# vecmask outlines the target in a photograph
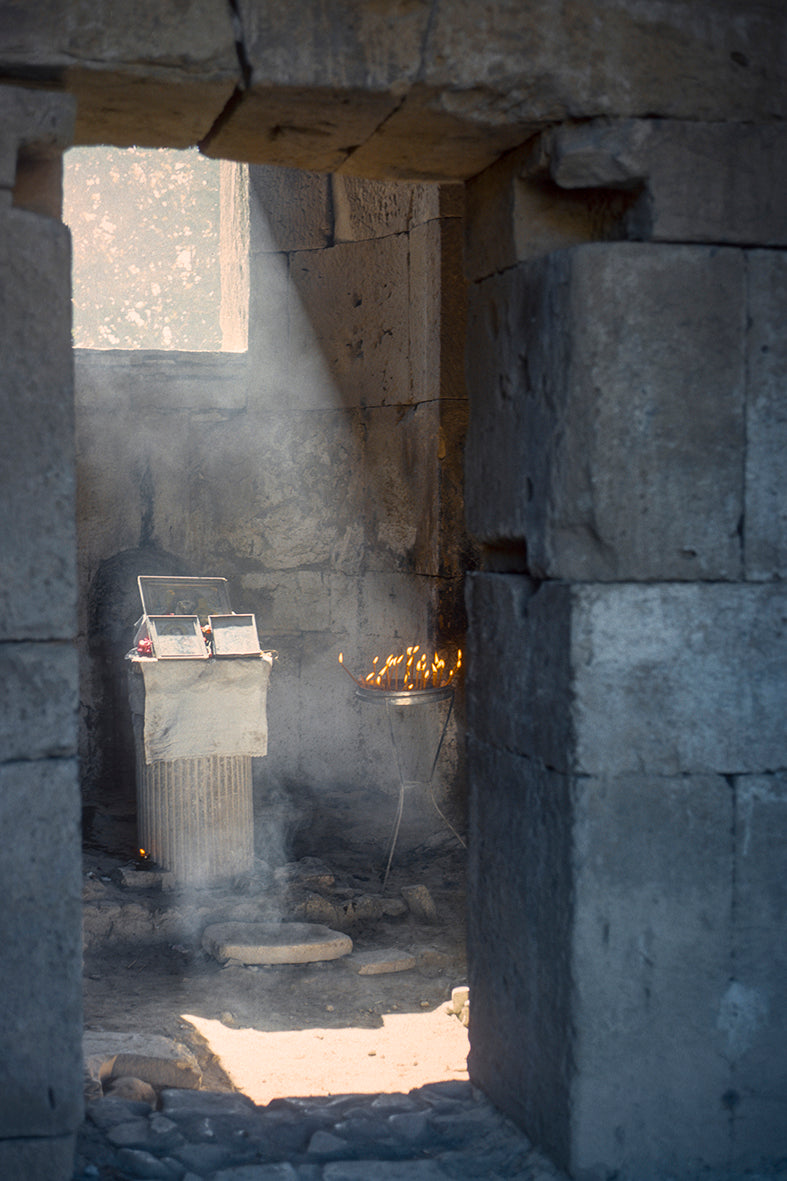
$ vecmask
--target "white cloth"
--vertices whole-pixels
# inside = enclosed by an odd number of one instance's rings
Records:
[[[215,756],[264,756],[267,752],[267,690],[273,658],[271,654],[264,652],[257,658],[196,660],[139,659],[145,686],[144,721],[144,746],[146,763]]]

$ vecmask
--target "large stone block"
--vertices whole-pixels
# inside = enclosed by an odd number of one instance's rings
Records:
[[[533,584],[520,575],[474,574],[468,580],[469,652],[468,727],[477,739],[565,771],[589,774],[759,773],[786,765],[782,704],[787,697],[787,631],[784,623],[786,598],[781,585],[738,584],[590,585]]]
[[[522,576],[483,573],[469,575],[466,585],[468,620],[468,730],[476,740],[499,750],[507,750],[563,772],[570,771],[574,741],[571,705],[572,657],[572,591],[568,586],[543,584],[539,587]]]
[[[747,340],[748,363],[746,417],[747,446],[746,453],[746,501],[744,547],[746,577],[756,579],[783,577],[787,574],[787,502],[784,491],[787,480],[787,343],[783,329],[787,306],[787,260],[782,252],[752,251],[747,256],[749,330]]]
[[[331,207],[330,177],[322,174],[284,168],[251,166],[249,170],[251,213],[251,252],[285,252],[326,248],[333,240],[333,217]]]
[[[0,1022],[0,1139],[66,1136],[73,1132],[81,1116],[82,1075],[81,1024],[81,918],[80,809],[76,762],[72,760],[47,760],[0,765],[0,827],[8,835],[2,861],[3,910],[0,925],[4,952],[0,964],[0,988],[3,998]]]
[[[526,539],[529,568],[538,575],[574,579],[654,579],[739,578],[741,571],[740,519],[743,511],[745,266],[740,251],[695,247],[652,246],[631,244],[585,246],[557,253],[480,284],[471,301],[468,341],[468,379],[472,414],[467,461],[469,529],[481,540]]]
[[[778,117],[787,105],[778,54],[782,30],[777,13],[744,12],[730,0],[709,17],[704,8],[687,12],[684,5],[670,4],[655,22],[630,5],[565,15],[546,0],[523,4],[505,0],[485,5],[481,23],[475,5],[451,4],[432,11],[425,2],[382,8],[335,4],[330,16],[313,0],[291,11],[248,0],[239,5],[250,87],[217,131],[215,150],[231,156],[245,136],[260,160],[379,178],[467,177],[477,174],[503,152],[525,141],[537,128],[571,117],[655,115],[723,121]],[[735,28],[735,49],[730,51],[730,25]]]
[[[379,406],[364,412],[365,437],[364,446],[365,489],[363,507],[367,552],[375,555],[374,565],[387,564],[392,569],[435,575],[439,572],[439,463],[438,459],[440,408],[434,401],[407,406]]]
[[[45,0],[34,8],[6,0],[0,6],[0,60],[3,76],[28,78],[32,70],[36,77],[67,88],[77,99],[76,143],[180,147],[191,146],[206,134],[231,95],[239,74],[231,12],[209,0],[186,0],[175,9],[152,2],[137,5],[132,22],[125,11],[110,3],[89,6]]]
[[[711,772],[721,774],[758,773],[787,765],[784,712],[787,689],[787,594],[781,585],[703,584],[641,587],[637,585],[572,587],[571,653],[576,770],[589,774],[649,773],[670,775]]]
[[[692,1177],[726,1167],[732,1143],[726,1097],[734,1073],[725,1058],[719,1016],[730,982],[733,908],[732,791],[722,776],[629,775],[580,778],[573,781],[573,843],[572,880],[575,911],[571,937],[572,1027],[571,1176],[596,1181],[615,1173],[628,1181],[659,1181],[666,1176]]]
[[[63,151],[72,144],[75,110],[74,98],[60,94],[0,85],[0,190],[14,191],[20,156],[50,157],[59,158]]]
[[[329,250],[297,253],[291,257],[291,300],[298,300],[305,314],[297,323],[291,315],[292,383],[295,390],[308,383],[315,353],[322,356],[334,387],[337,404],[352,406],[375,406],[396,404],[411,400],[408,331],[408,235],[400,235],[373,242],[341,244]]]
[[[335,221],[335,241],[362,241],[407,232],[412,228],[440,218],[461,217],[464,200],[463,187],[459,185],[413,184],[367,180],[357,177],[333,173],[331,180],[331,189]]]
[[[468,868],[468,950],[471,997],[469,1072],[473,1081],[543,1149],[565,1166],[570,1153],[573,1024],[571,954],[573,908],[571,788],[568,777],[538,767],[534,760],[493,748],[471,737],[468,746],[469,822],[471,834]]]
[[[585,243],[620,239],[626,236],[623,230],[623,216],[637,195],[625,192],[562,189],[547,175],[540,147],[542,136],[503,157],[467,183],[467,216],[465,268],[469,280],[477,281],[525,260],[541,256],[552,251]]]
[[[50,758],[74,755],[76,748],[76,713],[78,694],[78,674],[76,652],[73,646],[62,643],[33,643],[11,644],[0,644],[0,748],[2,760]]]
[[[784,983],[787,976],[787,888],[784,871],[784,851],[787,840],[787,784],[783,773],[734,779],[735,815],[734,819],[735,893],[733,913],[733,942],[732,977],[718,1014],[718,1026],[723,1038],[723,1053],[733,1075],[727,1106],[733,1131],[734,1163],[740,1168],[745,1161],[764,1171],[773,1160],[784,1159],[787,1149],[787,997]]]
[[[775,245],[787,244],[787,211],[782,196],[787,180],[787,130],[780,124],[711,123],[664,120],[604,120],[564,126],[545,134],[544,150],[549,157],[550,175],[557,185],[565,189],[624,188],[640,187],[641,194],[627,212],[622,226],[626,237],[656,241]]]
[[[0,354],[3,359],[0,404],[0,469],[3,473],[3,496],[0,517],[0,551],[3,555],[3,575],[0,584],[0,638],[70,638],[75,630],[73,391],[70,325],[70,248],[68,230],[51,219],[14,209],[0,214]]]

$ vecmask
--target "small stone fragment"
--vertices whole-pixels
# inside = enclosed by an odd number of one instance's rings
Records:
[[[465,1005],[469,1003],[469,986],[463,985],[452,988],[450,1005],[452,1013],[459,1015]]]
[[[334,886],[335,879],[330,867],[320,859],[313,857],[304,857],[300,861],[289,863],[274,870],[274,880],[279,884],[295,884],[302,888],[318,892],[330,890]]]
[[[163,871],[139,869],[132,866],[123,866],[112,870],[111,879],[125,889],[141,890],[160,889],[162,885]]]
[[[117,1153],[118,1163],[123,1170],[123,1175],[131,1178],[150,1179],[150,1181],[178,1181],[182,1175],[182,1169],[166,1160],[160,1160],[148,1151],[124,1148]]]
[[[436,907],[426,886],[421,884],[402,887],[401,893],[410,911],[417,920],[428,923],[435,923],[439,921]]]
[[[416,958],[410,953],[392,949],[388,951],[376,951],[356,952],[347,958],[347,964],[360,975],[375,975],[399,972],[416,968]]]
[[[156,1103],[156,1091],[150,1084],[141,1079],[131,1076],[122,1076],[111,1080],[107,1088],[106,1095],[134,1102],[146,1103],[153,1107]]]
[[[324,1130],[318,1130],[312,1136],[307,1149],[309,1155],[326,1156],[330,1155],[337,1156],[345,1152],[348,1148],[348,1142]]]

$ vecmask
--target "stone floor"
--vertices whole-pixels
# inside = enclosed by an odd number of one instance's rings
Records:
[[[142,1177],[176,1181],[459,1181],[518,1179],[522,1181],[564,1181],[562,1175],[467,1081],[451,1081],[425,1085],[406,1094],[388,1093],[278,1099],[259,1107],[239,1093],[162,1089],[156,1105],[107,1095],[88,1105],[86,1119],[80,1131],[74,1181],[117,1181]]]
[[[189,1181],[473,1181],[484,1178],[559,1181],[560,1175],[466,1078],[466,1032],[459,1017],[440,1012],[465,978],[463,866],[458,853],[430,849],[426,855],[398,856],[384,898],[373,867],[350,860],[329,872],[308,857],[226,891],[168,892],[104,854],[85,856],[85,926],[86,1117],[79,1134],[74,1181],[124,1181],[140,1177]],[[323,964],[267,967],[217,960],[202,947],[201,934],[210,922],[263,920],[274,900],[283,918],[318,920],[351,934],[354,953]],[[125,1045],[123,1062],[135,1062],[137,1081],[102,1070],[87,1070],[88,1061],[113,1061],[101,1040],[144,1038],[151,1062]],[[461,1032],[463,1050],[456,1062],[454,1048],[432,1050],[439,1031],[421,1037],[404,1065],[397,1060],[420,1013],[426,1022]],[[194,1079],[165,1080],[165,1053],[146,1044],[150,1041],[176,1043],[194,1058]],[[271,1079],[270,1048],[258,1038],[287,1039],[294,1077]],[[252,1052],[248,1084],[215,1031],[232,1040],[235,1030],[243,1032]],[[383,974],[364,974],[381,953],[407,958]],[[311,1058],[326,1060],[316,1080],[308,1081]],[[430,899],[429,913],[415,904],[414,889]],[[311,1097],[291,1097],[300,1082]],[[300,1030],[307,1049],[290,1044]],[[210,1043],[194,1032],[209,1028]],[[381,1061],[381,1075],[368,1072]],[[382,1040],[391,1032],[397,1046]],[[337,1058],[326,1059],[329,1043]]]

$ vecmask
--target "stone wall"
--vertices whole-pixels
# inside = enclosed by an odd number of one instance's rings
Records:
[[[0,823],[4,836],[0,875],[3,902],[0,929],[0,1172],[3,1177],[70,1176],[75,1129],[81,1115],[81,919],[78,784],[76,753],[77,666],[73,642],[75,630],[73,395],[70,331],[70,255],[68,233],[58,221],[61,154],[73,129],[73,105],[69,98],[5,88],[0,91],[0,470],[2,474],[0,613]],[[28,186],[31,172],[37,172],[40,183]]]
[[[727,1176],[774,1168],[787,1147],[787,1045],[784,1040],[785,894],[779,850],[787,817],[783,712],[787,694],[783,516],[776,475],[784,443],[784,349],[779,332],[787,295],[783,252],[752,248],[754,235],[773,247],[787,238],[781,205],[768,194],[783,165],[782,132],[753,128],[744,152],[737,132],[697,126],[625,122],[563,129],[477,182],[513,209],[504,270],[477,277],[470,300],[468,518],[472,532],[488,544],[487,572],[472,576],[469,593],[471,685],[468,716],[473,858],[470,917],[473,1006],[471,1072],[476,1081],[579,1179]],[[550,225],[529,213],[549,185],[588,191],[585,219],[572,218],[566,248],[556,249],[562,200],[558,193]],[[470,192],[470,259],[479,262],[491,209]],[[776,153],[753,186],[749,151]],[[720,201],[717,180],[730,176]]]
[[[307,824],[313,854],[343,833],[358,844],[386,845],[398,782],[383,711],[359,703],[336,658],[361,673],[373,655],[432,641],[454,651],[464,632],[462,460],[466,413],[461,357],[464,317],[461,189],[362,182],[293,171],[251,168],[249,348],[245,355],[77,351],[78,514],[83,643],[83,762],[91,839],[133,842],[133,758],[122,662],[138,615],[137,573],[197,573],[229,577],[234,608],[255,613],[262,644],[279,652],[269,692],[270,754],[256,765],[260,854],[271,837],[271,817],[285,818],[289,838]],[[435,784],[441,802],[463,828],[462,754],[453,724]],[[402,843],[446,832],[427,799],[411,798],[406,809]]]

